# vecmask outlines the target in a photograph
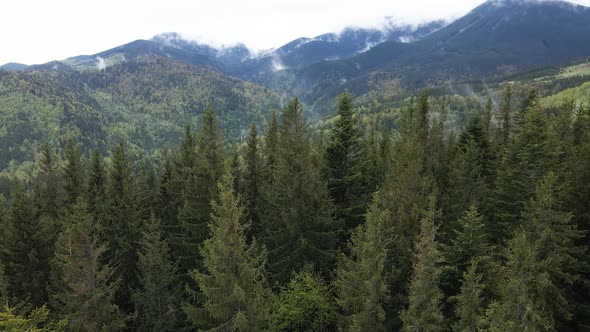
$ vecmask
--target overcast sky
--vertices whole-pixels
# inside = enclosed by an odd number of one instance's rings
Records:
[[[0,3],[0,64],[13,61],[28,64],[42,63],[83,54],[93,54],[138,39],[146,39],[163,32],[178,32],[191,38],[218,44],[227,44],[242,42],[254,49],[274,48],[301,36],[312,37],[322,33],[336,31],[347,25],[368,26],[375,25],[386,16],[391,16],[407,23],[417,23],[435,19],[446,19],[459,17],[485,1],[483,0],[293,0],[104,0],[97,1],[75,0],[7,0]],[[575,2],[590,6],[590,0],[575,0]]]

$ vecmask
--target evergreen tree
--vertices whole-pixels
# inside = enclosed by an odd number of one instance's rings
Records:
[[[337,302],[344,314],[345,319],[341,324],[342,330],[359,331],[384,331],[385,311],[383,307],[388,299],[388,287],[384,267],[387,254],[386,250],[390,235],[385,228],[385,223],[387,211],[380,210],[378,206],[372,205],[367,213],[366,224],[359,226],[353,234],[350,244],[350,256],[341,255],[336,274],[335,285],[337,289]]]
[[[42,245],[36,236],[39,226],[38,219],[35,218],[32,201],[20,182],[12,194],[12,203],[9,210],[3,236],[3,259],[6,277],[8,284],[8,293],[11,303],[21,305],[27,303],[36,307],[41,305],[46,299],[44,290],[39,288],[39,285],[44,285],[46,281],[41,265],[39,249]]]
[[[212,209],[211,203],[217,195],[217,183],[221,174],[223,156],[222,151],[223,140],[218,125],[214,109],[210,105],[203,116],[203,122],[196,143],[198,156],[193,170],[186,170],[191,174],[187,181],[183,195],[183,203],[179,212],[178,219],[182,230],[181,241],[182,247],[179,255],[180,261],[180,273],[186,273],[194,267],[196,261],[199,266],[202,259],[200,256],[199,247],[209,237],[208,223]]]
[[[276,113],[273,110],[271,120],[267,129],[264,141],[264,146],[263,153],[266,162],[265,167],[265,174],[266,178],[272,181],[274,177],[278,163],[279,147],[279,129]]]
[[[143,232],[138,259],[139,289],[133,292],[132,298],[137,312],[136,324],[139,331],[174,331],[178,326],[180,289],[176,272],[176,267],[170,260],[167,242],[162,238],[159,222],[153,219],[147,224]]]
[[[333,201],[336,208],[336,215],[344,224],[345,236],[361,223],[366,208],[368,195],[362,172],[364,168],[361,149],[362,144],[355,114],[352,96],[345,92],[338,98],[338,108],[336,121],[331,129],[329,141],[325,154],[325,172],[327,179],[327,186],[330,197]]]
[[[98,244],[94,236],[95,230],[91,217],[87,211],[87,204],[80,199],[66,218],[66,226],[59,237],[52,266],[52,298],[54,306],[61,316],[68,321],[70,330],[77,331],[113,331],[120,330],[124,327],[126,319],[113,302],[113,298],[116,284],[110,267],[101,263],[105,247]]]
[[[430,200],[429,208],[421,222],[421,230],[416,245],[414,265],[414,269],[411,280],[410,287],[409,304],[408,308],[401,313],[401,317],[403,324],[403,331],[440,331],[444,330],[444,319],[441,306],[443,295],[439,287],[440,269],[438,265],[441,259],[436,238],[436,230],[435,221],[437,214],[434,195]]]
[[[131,162],[123,144],[119,143],[114,149],[109,170],[107,191],[108,199],[107,214],[101,230],[103,241],[108,243],[105,257],[115,269],[115,275],[122,283],[116,294],[116,303],[123,312],[130,314],[133,310],[129,290],[137,287],[137,277],[135,273],[137,258],[136,246],[139,241],[139,225],[136,196],[136,187],[132,177]]]
[[[496,140],[497,155],[502,155],[503,149],[508,145],[510,138],[512,127],[512,88],[510,84],[505,84],[503,89],[503,93],[501,102],[500,107],[500,120],[499,118],[500,125],[500,129],[498,132],[498,136]]]
[[[336,319],[336,304],[331,290],[328,284],[317,274],[304,269],[300,272],[293,275],[286,287],[282,288],[273,305],[271,324],[271,331],[333,331],[337,330]]]
[[[301,105],[296,97],[283,112],[279,136],[280,147],[274,183],[265,192],[265,213],[263,219],[265,243],[269,251],[269,268],[276,281],[286,282],[293,271],[299,270],[307,264],[312,264],[327,276],[334,265],[339,226],[333,217],[333,208],[328,198],[325,186],[321,181],[318,168],[314,168],[308,127],[304,119]]]
[[[540,100],[536,99],[530,106],[524,115],[524,122],[522,126],[515,134],[509,145],[507,146],[499,168],[491,203],[488,214],[491,219],[489,232],[494,243],[500,243],[506,240],[517,226],[525,203],[533,196],[536,185],[548,171],[555,169],[557,164],[558,148],[553,132],[549,128],[547,119],[540,105]]]
[[[478,273],[477,266],[477,260],[473,260],[468,270],[464,273],[460,293],[456,298],[457,304],[455,311],[458,321],[453,326],[453,330],[459,332],[477,332],[480,325],[481,314],[483,301],[482,295],[484,287],[482,283],[482,275]]]
[[[88,203],[88,208],[96,223],[104,218],[106,198],[106,186],[107,176],[101,155],[98,149],[95,149],[92,154],[90,164],[90,171],[86,186],[86,196]]]
[[[245,162],[245,168],[243,181],[244,183],[243,195],[244,199],[247,217],[251,220],[250,235],[259,236],[262,234],[262,227],[260,219],[260,193],[261,185],[264,179],[264,175],[262,171],[263,162],[259,150],[259,145],[258,141],[257,128],[254,123],[251,127],[246,143],[246,150],[244,158]]]
[[[264,252],[260,250],[254,241],[251,245],[246,242],[245,227],[243,220],[244,210],[234,192],[232,184],[232,177],[228,166],[218,186],[219,196],[218,202],[213,205],[213,212],[210,227],[211,236],[203,245],[201,254],[203,258],[204,274],[194,269],[192,276],[198,284],[205,300],[204,307],[205,313],[194,307],[190,306],[184,307],[190,321],[197,325],[203,324],[203,317],[209,317],[208,325],[214,330],[241,331],[251,331],[264,330],[267,322],[267,316],[266,312],[268,296],[265,286],[265,272],[264,267],[266,256]]]
[[[69,206],[75,205],[78,199],[83,192],[84,188],[84,167],[79,147],[70,139],[68,139],[65,148],[65,163],[63,171],[64,185],[66,196],[66,204]]]

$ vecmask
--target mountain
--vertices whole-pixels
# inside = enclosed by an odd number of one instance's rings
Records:
[[[11,62],[12,63],[7,63],[3,65],[0,66],[0,69],[11,70],[20,71],[25,70],[28,66],[24,64]]]
[[[99,70],[54,70],[56,64],[20,71],[0,70],[0,170],[8,167],[11,160],[16,166],[27,160],[32,160],[43,142],[48,142],[62,147],[67,137],[72,137],[88,149],[99,148],[104,152],[114,143],[125,140],[134,154],[162,158],[166,148],[180,139],[185,125],[189,124],[196,130],[200,116],[209,104],[215,107],[226,139],[236,140],[245,135],[251,123],[264,124],[272,111],[281,108],[281,98],[268,88],[227,76],[215,70],[171,60],[167,57],[144,56]],[[24,172],[31,171],[24,165]]]
[[[390,86],[400,91],[444,84],[450,81],[473,80],[495,80],[507,75],[547,66],[559,66],[590,57],[590,45],[587,41],[590,34],[590,8],[561,1],[536,1],[492,0],[483,4],[456,21],[412,43],[404,43],[393,41],[384,42],[363,53],[345,60],[320,62],[292,72],[294,93],[304,96],[306,102],[312,104],[332,97],[347,88],[356,95],[362,95],[372,90]]]

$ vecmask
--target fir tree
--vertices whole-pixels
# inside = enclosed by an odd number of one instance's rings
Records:
[[[122,285],[116,295],[116,302],[120,309],[127,313],[132,312],[129,290],[137,287],[137,277],[135,273],[135,267],[137,260],[136,246],[139,241],[139,225],[136,196],[137,198],[136,187],[132,177],[131,162],[123,144],[119,143],[113,151],[109,174],[107,191],[108,199],[107,214],[101,230],[103,241],[108,243],[105,258],[109,260],[116,270],[116,277],[121,280]]]
[[[126,319],[121,313],[113,301],[116,284],[110,267],[101,263],[105,247],[98,244],[94,235],[95,229],[91,217],[88,213],[86,203],[80,199],[66,218],[66,226],[59,237],[52,266],[52,298],[54,306],[61,316],[68,321],[70,330],[77,331],[113,331],[120,330],[124,327]]]
[[[464,273],[460,292],[456,298],[457,306],[456,304],[455,313],[459,320],[453,325],[453,331],[462,332],[477,332],[480,325],[480,321],[482,312],[483,297],[482,296],[483,291],[482,276],[478,271],[478,262],[475,258],[468,269]]]
[[[38,219],[35,218],[32,200],[26,192],[23,186],[19,183],[12,194],[12,203],[8,212],[6,226],[4,230],[3,247],[3,257],[5,272],[8,284],[9,296],[12,303],[21,305],[27,303],[36,307],[42,304],[46,299],[44,290],[39,290],[39,285],[44,285],[46,280],[41,267],[39,248],[43,245],[36,236],[39,226]]]
[[[75,205],[78,199],[83,192],[84,188],[84,167],[79,147],[70,139],[68,139],[65,148],[65,163],[63,171],[64,185],[66,196],[66,204],[69,206]]]
[[[359,226],[353,234],[350,244],[350,256],[341,255],[336,274],[335,285],[337,289],[337,302],[344,314],[345,319],[341,324],[342,330],[359,331],[384,331],[385,311],[383,307],[388,299],[388,287],[384,267],[387,254],[386,250],[389,237],[385,224],[387,211],[380,210],[378,206],[372,205],[367,213],[366,224]]]
[[[416,246],[414,262],[414,269],[411,280],[410,287],[409,304],[408,308],[401,313],[401,317],[403,324],[403,331],[440,331],[444,330],[444,319],[441,306],[443,295],[439,287],[440,269],[438,265],[441,259],[436,238],[436,232],[435,219],[437,214],[435,198],[431,196],[429,208],[421,222],[421,229]]]
[[[90,164],[90,171],[86,186],[86,197],[87,199],[89,212],[93,215],[95,222],[104,218],[106,197],[106,186],[107,176],[101,155],[98,149],[95,149],[92,154]]]
[[[259,150],[259,145],[258,141],[257,128],[254,123],[251,127],[246,143],[246,150],[244,158],[245,162],[245,168],[243,181],[244,183],[243,195],[246,209],[246,214],[251,221],[250,234],[256,236],[260,236],[262,233],[262,227],[260,219],[260,193],[261,185],[264,179],[264,175],[262,171],[263,162]]]
[[[268,296],[265,286],[265,272],[264,267],[266,256],[264,252],[259,250],[255,242],[249,245],[246,241],[245,230],[246,226],[242,223],[244,210],[234,192],[232,184],[232,177],[228,166],[218,186],[219,199],[213,206],[212,220],[210,226],[211,237],[204,242],[201,252],[203,258],[204,274],[194,269],[192,276],[198,284],[205,300],[204,306],[205,314],[198,309],[190,306],[185,307],[189,320],[198,325],[203,323],[202,317],[209,317],[209,326],[214,330],[243,331],[254,331],[266,329],[267,317],[266,312]]]
[[[178,326],[180,289],[176,272],[176,267],[170,260],[167,242],[162,238],[159,222],[153,219],[145,226],[138,255],[138,264],[139,284],[140,288],[133,292],[132,298],[137,312],[136,324],[139,331],[174,331]]]
[[[334,220],[332,206],[328,198],[325,186],[321,181],[318,168],[314,168],[308,128],[303,116],[303,112],[298,99],[293,99],[283,112],[280,130],[280,146],[278,162],[274,183],[265,191],[265,214],[263,215],[264,241],[269,251],[269,268],[276,281],[285,282],[289,279],[290,274],[308,264],[312,264],[327,276],[334,265],[339,227]]]
[[[367,205],[367,190],[362,173],[364,167],[361,154],[362,143],[353,106],[352,95],[345,93],[338,98],[338,108],[336,121],[331,129],[329,142],[325,154],[325,172],[327,179],[327,186],[329,194],[335,205],[337,218],[341,219],[344,223],[345,233],[349,233],[360,224]]]
[[[272,181],[274,177],[276,170],[278,162],[279,138],[279,132],[278,123],[276,114],[273,110],[271,120],[267,129],[264,141],[264,146],[263,153],[266,162],[265,167],[265,176]]]

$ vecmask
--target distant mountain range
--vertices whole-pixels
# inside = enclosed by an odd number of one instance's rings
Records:
[[[498,80],[509,75],[541,67],[563,65],[590,57],[590,8],[561,1],[490,0],[450,24],[440,21],[427,23],[419,26],[397,25],[390,19],[383,29],[348,28],[339,33],[329,33],[310,38],[299,38],[271,51],[254,52],[241,44],[221,48],[189,40],[176,33],[165,33],[148,40],[138,40],[97,54],[78,56],[41,65],[29,66],[8,63],[1,68],[13,70],[45,70],[74,71],[100,70],[110,66],[138,61],[147,56],[156,56],[213,70],[226,75],[253,82],[272,89],[283,95],[298,95],[309,105],[319,110],[328,107],[335,96],[346,89],[358,96],[381,91],[386,95],[394,95],[428,86],[438,86],[461,80]]]

